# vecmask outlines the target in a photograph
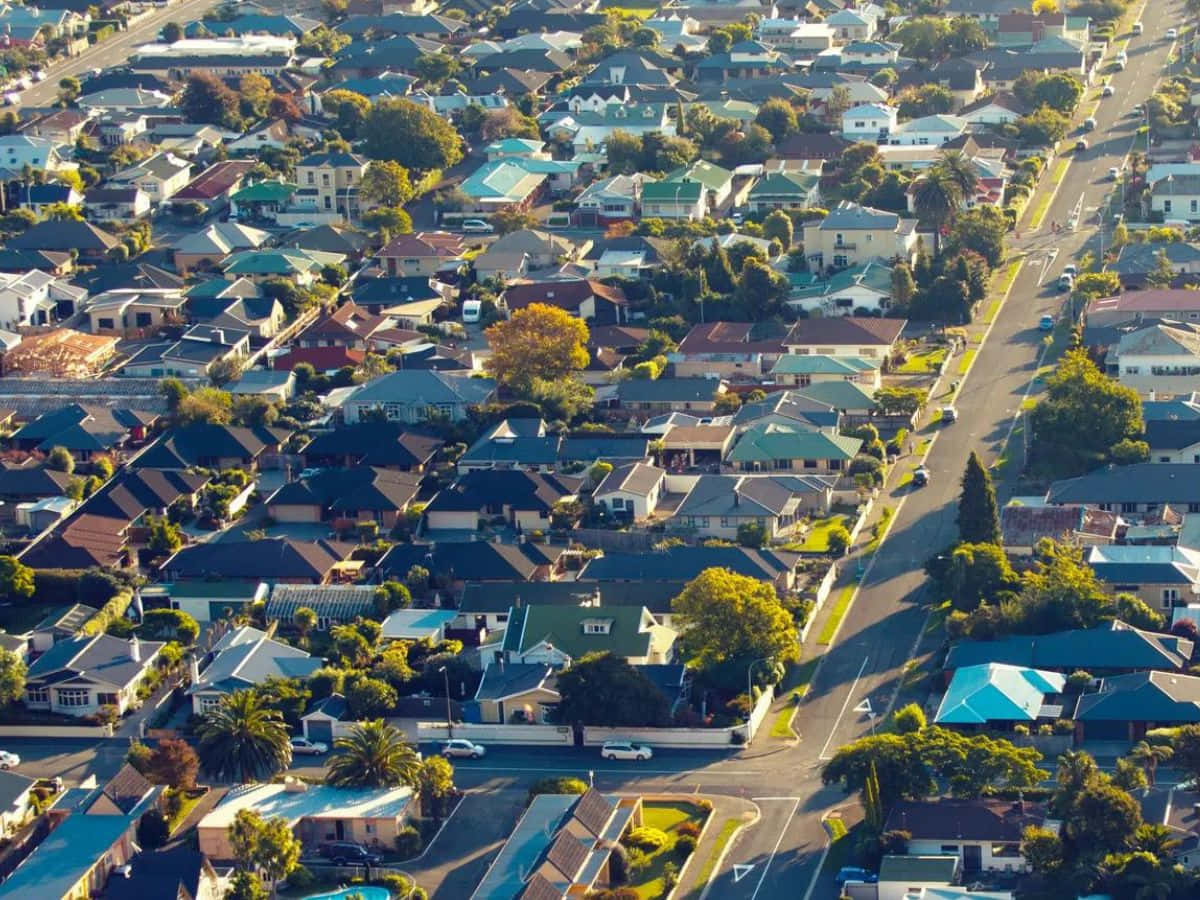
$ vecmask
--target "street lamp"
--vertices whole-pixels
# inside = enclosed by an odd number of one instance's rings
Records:
[[[451,708],[450,693],[447,667],[443,665],[437,670],[444,675],[446,703],[446,715],[448,734],[448,738],[452,739],[453,735],[452,730],[452,723]]]

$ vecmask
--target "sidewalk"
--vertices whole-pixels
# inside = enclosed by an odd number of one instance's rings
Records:
[[[753,802],[736,797],[714,794],[698,795],[714,804],[707,825],[697,845],[680,874],[680,881],[670,896],[678,900],[693,900],[702,896],[711,880],[719,873],[724,858],[740,831],[759,818],[759,810]],[[732,821],[741,822],[733,831],[726,829],[726,823]],[[683,795],[690,801],[698,798],[694,795]]]

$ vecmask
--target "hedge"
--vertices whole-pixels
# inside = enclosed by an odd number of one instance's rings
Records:
[[[100,569],[37,569],[34,573],[34,593],[32,601],[36,603],[48,603],[67,604],[82,603],[99,609],[122,590],[123,585],[118,578]]]
[[[123,615],[131,604],[133,599],[133,592],[126,587],[112,597],[100,610],[81,627],[80,633],[84,635],[93,635],[103,633],[110,623]]]

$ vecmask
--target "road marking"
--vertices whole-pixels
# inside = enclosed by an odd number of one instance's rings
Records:
[[[459,773],[477,773],[481,774],[507,772],[528,773],[580,774],[580,767],[564,768],[548,768],[544,767],[534,768],[510,767],[489,767],[457,766]],[[617,769],[593,769],[594,775],[623,775],[630,776],[643,775],[666,776],[685,776],[696,771],[695,769],[675,770],[650,770],[633,768]],[[722,769],[709,774],[721,777],[754,777],[762,774],[761,772],[747,771],[729,771]]]
[[[754,864],[734,864],[732,867],[734,884],[740,882],[754,868]]]
[[[854,693],[856,687],[861,678],[870,657],[864,657],[859,670],[846,696],[845,700],[819,757],[820,762],[833,758],[826,755],[828,748],[834,737],[841,720],[844,715]]]
[[[762,873],[756,886],[754,891],[751,895],[750,900],[756,900],[759,892],[764,882],[773,860],[780,846],[788,828],[800,804],[801,800],[796,800],[791,811],[788,815],[775,844],[765,863]]]
[[[768,796],[766,797],[755,797],[751,798],[753,802],[768,801],[797,801],[807,799],[803,797],[789,796]]]

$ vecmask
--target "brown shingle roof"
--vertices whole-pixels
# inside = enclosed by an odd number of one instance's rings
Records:
[[[381,249],[378,255],[383,258],[394,257],[426,257],[453,258],[464,253],[464,244],[460,236],[444,232],[418,232],[398,236]]]
[[[867,345],[892,344],[898,339],[906,323],[903,319],[896,319],[843,316],[845,317],[814,318],[799,320],[792,327],[783,343],[787,345],[848,345],[863,344]]]

